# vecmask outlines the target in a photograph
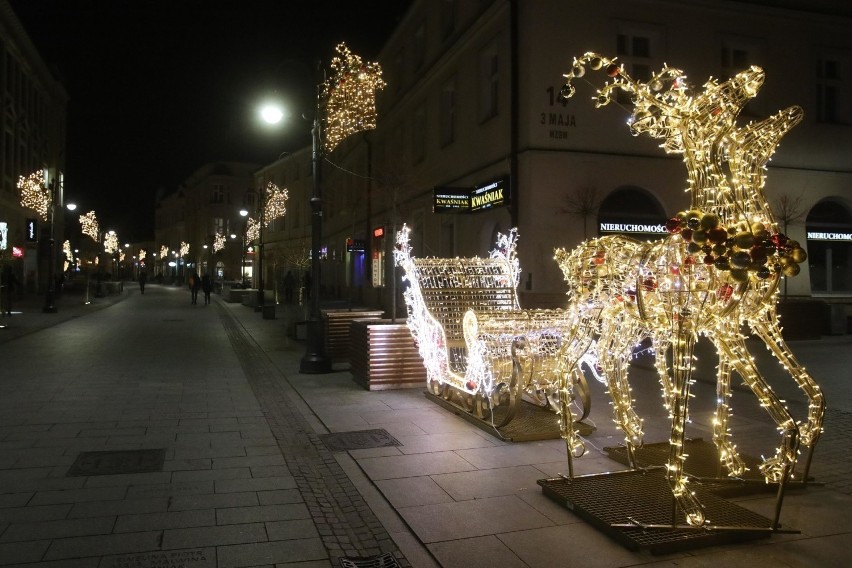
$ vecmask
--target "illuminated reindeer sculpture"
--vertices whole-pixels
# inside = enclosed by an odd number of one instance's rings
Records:
[[[822,430],[824,403],[819,387],[798,363],[782,339],[775,310],[778,284],[782,275],[794,276],[806,255],[799,245],[779,233],[763,193],[765,165],[782,137],[803,118],[800,107],[790,107],[762,121],[739,127],[734,123],[745,104],[756,95],[764,80],[763,70],[755,66],[722,83],[710,79],[699,94],[691,94],[682,71],[666,66],[646,83],[633,80],[612,60],[590,52],[575,61],[562,93],[565,98],[574,95],[573,79],[584,76],[587,67],[604,70],[613,79],[598,90],[596,106],[608,105],[617,89],[629,93],[635,106],[631,122],[632,133],[660,138],[665,152],[682,154],[687,170],[691,207],[666,223],[671,236],[654,242],[640,242],[623,236],[609,236],[585,242],[571,252],[558,248],[555,255],[569,285],[569,306],[577,310],[599,309],[602,317],[582,332],[598,336],[597,351],[613,402],[616,420],[624,432],[632,464],[634,448],[642,444],[642,421],[634,411],[626,374],[634,345],[649,337],[657,350],[657,368],[672,421],[667,476],[673,495],[693,527],[705,524],[702,505],[687,487],[684,447],[695,339],[700,335],[708,336],[719,353],[718,400],[713,436],[730,476],[740,476],[746,467],[731,443],[727,428],[731,370],[739,374],[777,424],[782,438],[776,454],[759,466],[767,481],[779,481],[779,506],[785,483],[794,467],[800,442],[813,448]],[[739,326],[746,322],[789,371],[810,402],[807,421],[799,426],[760,374],[746,348]],[[666,362],[666,352],[671,351],[671,369]]]

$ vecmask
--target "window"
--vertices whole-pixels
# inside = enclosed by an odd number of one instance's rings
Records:
[[[628,75],[638,81],[645,82],[650,80],[653,71],[662,66],[660,60],[662,53],[662,31],[656,27],[627,22],[619,24],[616,36],[616,53],[619,61]],[[617,95],[618,102],[622,104],[630,104],[630,95],[620,90]]]
[[[215,234],[219,234],[224,235],[228,234],[227,223],[225,219],[217,217],[211,219],[211,233],[215,235]]]
[[[213,184],[212,189],[212,194],[211,203],[225,203],[225,189],[224,185],[220,184]]]
[[[446,146],[455,140],[456,120],[456,79],[454,78],[445,83],[441,91],[440,110],[440,137],[442,146]]]
[[[725,81],[752,65],[760,65],[762,60],[762,49],[757,39],[732,36],[723,38],[720,51],[720,80]],[[761,111],[757,108],[761,105],[760,100],[751,99],[744,108],[740,114],[757,115]]]
[[[479,60],[479,86],[480,90],[479,113],[480,121],[484,121],[490,118],[497,116],[498,112],[499,78],[499,58],[497,50],[497,41],[493,42],[481,52]]]
[[[825,58],[817,59],[816,109],[817,121],[825,123],[836,123],[841,121],[838,105],[842,84],[841,64],[837,60]]]

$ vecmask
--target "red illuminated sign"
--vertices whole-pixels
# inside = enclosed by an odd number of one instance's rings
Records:
[[[384,227],[378,227],[373,230],[373,234],[374,238],[380,238],[384,237]]]
[[[22,247],[14,246],[12,248],[12,256],[15,258],[23,258],[24,256],[24,250]]]

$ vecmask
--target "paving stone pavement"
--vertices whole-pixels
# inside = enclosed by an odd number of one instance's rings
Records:
[[[143,297],[132,287],[119,297],[101,298],[95,306],[85,306],[70,294],[61,299],[58,314],[41,314],[39,298],[24,303],[0,332],[0,566],[55,568],[215,568],[245,567],[332,568],[344,556],[371,557],[386,552],[401,565],[422,568],[530,567],[573,566],[612,568],[634,566],[703,568],[710,565],[803,568],[847,565],[852,525],[852,453],[846,448],[852,432],[852,336],[793,344],[793,350],[823,385],[829,408],[811,472],[818,483],[787,494],[781,518],[783,526],[801,530],[757,541],[660,555],[628,550],[568,510],[543,496],[536,480],[566,472],[564,445],[558,440],[514,444],[500,440],[429,402],[420,389],[368,392],[357,386],[344,366],[327,375],[301,375],[297,368],[305,346],[287,337],[285,319],[266,320],[249,308],[215,299],[213,306],[190,305],[187,290],[150,285]],[[599,450],[619,443],[601,385],[594,385],[592,418],[598,428],[587,437],[591,452],[574,463],[578,475],[623,469]],[[753,398],[735,393],[734,437],[752,455],[775,448],[777,433]],[[92,476],[77,460],[84,451],[131,452],[162,449],[162,468],[118,474],[93,458],[102,473]],[[655,377],[636,371],[630,377],[651,443],[666,439],[667,429]],[[330,452],[320,435],[384,428],[400,445]],[[708,436],[705,416],[715,397],[713,384],[700,379],[694,390],[690,436]],[[773,495],[764,493],[737,498],[736,503],[768,518],[775,506]],[[804,408],[783,372],[776,373],[777,389],[799,416]],[[116,465],[126,468],[131,457],[123,457]]]
[[[282,452],[291,475],[295,478],[299,490],[330,557],[334,559],[373,557],[388,553],[393,554],[400,566],[409,566],[389,535],[330,451],[325,448],[318,435],[288,401],[288,392],[293,390],[285,381],[276,380],[278,373],[264,353],[227,311],[222,310],[222,322]]]

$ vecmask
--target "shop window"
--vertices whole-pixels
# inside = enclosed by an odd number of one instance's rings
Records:
[[[816,204],[808,214],[806,222],[808,260],[810,276],[811,292],[815,294],[847,294],[852,293],[852,233],[852,214],[844,203],[834,199],[825,199]]]

